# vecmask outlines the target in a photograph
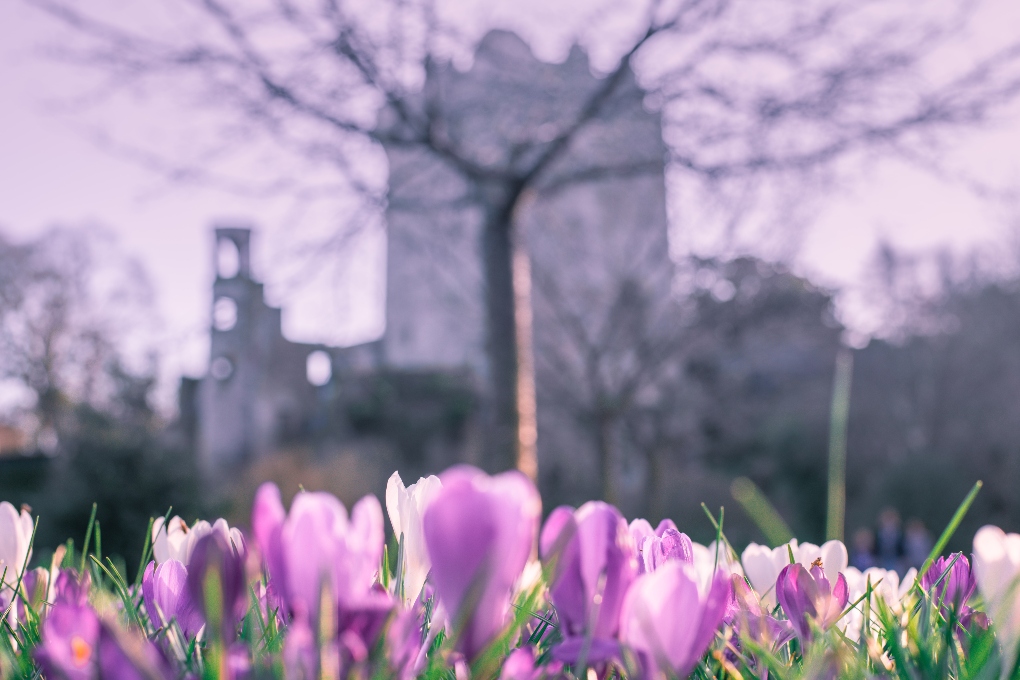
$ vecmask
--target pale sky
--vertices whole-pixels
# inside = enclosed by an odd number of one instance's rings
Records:
[[[365,244],[352,270],[317,277],[298,286],[284,284],[282,253],[287,252],[286,205],[283,200],[244,198],[219,191],[179,185],[112,153],[96,140],[97,131],[115,138],[119,127],[135,124],[130,106],[106,109],[99,130],[66,106],[66,93],[76,91],[81,73],[44,59],[38,48],[54,35],[52,22],[18,0],[0,1],[0,228],[16,238],[31,238],[52,225],[99,224],[117,234],[124,248],[142,262],[153,280],[164,325],[163,353],[167,375],[201,374],[205,369],[212,269],[210,225],[219,218],[257,224],[255,273],[269,284],[270,303],[284,306],[285,333],[292,339],[350,344],[377,336],[383,331],[381,270],[384,252],[378,243]],[[869,330],[868,312],[854,296],[879,238],[915,253],[945,247],[961,253],[977,247],[1000,252],[1008,224],[1020,215],[1020,211],[1007,203],[982,200],[956,180],[943,180],[899,162],[881,161],[867,167],[865,177],[824,196],[797,254],[797,268],[823,283],[846,288],[840,307],[844,320],[863,331]],[[1000,189],[1020,188],[1020,116],[1001,120],[996,130],[964,135],[948,144],[943,156],[948,166]],[[556,58],[563,42],[544,27],[550,26],[550,2],[515,2],[507,11],[489,10],[489,21],[519,30],[532,40],[540,57]],[[984,14],[963,46],[1020,38],[1020,4],[1014,0],[987,1]],[[688,240],[684,234],[673,234],[679,244]],[[328,220],[318,226],[328,231]]]

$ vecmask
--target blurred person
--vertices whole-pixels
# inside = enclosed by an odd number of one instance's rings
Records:
[[[933,548],[931,536],[922,520],[913,517],[907,523],[904,538],[904,559],[906,564],[904,571],[912,567],[919,570]]]
[[[876,540],[874,532],[870,528],[864,527],[854,531],[852,542],[850,561],[851,565],[863,572],[867,569],[878,566],[878,562],[876,558],[875,549]]]
[[[904,539],[900,515],[894,507],[886,507],[880,514],[878,522],[878,529],[876,533],[876,555],[878,564],[882,569],[901,571],[904,552]]]

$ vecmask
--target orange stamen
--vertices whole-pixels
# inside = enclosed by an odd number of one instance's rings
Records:
[[[80,668],[86,665],[90,660],[92,653],[92,647],[81,637],[76,635],[72,637],[70,644],[72,655],[72,661],[76,667]]]

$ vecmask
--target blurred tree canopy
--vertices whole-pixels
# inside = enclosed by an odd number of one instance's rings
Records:
[[[0,417],[30,435],[27,452],[0,458],[0,498],[17,503],[28,503],[40,518],[37,540],[39,548],[50,548],[70,537],[83,539],[93,503],[98,503],[97,518],[103,528],[103,552],[136,561],[139,556],[149,516],[161,516],[172,503],[180,513],[196,512],[197,482],[191,453],[172,445],[152,404],[156,365],[152,349],[139,336],[151,327],[151,292],[142,269],[119,251],[109,237],[97,229],[53,229],[26,243],[14,243],[0,236],[0,384],[8,397]]]
[[[1020,527],[1020,507],[1015,492],[1020,476],[1020,361],[1015,350],[1020,331],[1020,277],[1015,268],[994,275],[943,254],[918,260],[884,247],[876,259],[888,276],[875,276],[876,293],[885,299],[888,318],[897,320],[855,353],[848,439],[847,476],[847,536],[862,527],[873,527],[882,508],[893,507],[905,518],[919,518],[933,535],[939,533],[976,479],[986,484],[955,540],[953,549],[964,549],[976,529],[984,523]],[[660,457],[649,491],[650,517],[670,516],[703,529],[702,539],[711,540],[711,528],[702,520],[698,503],[734,508],[728,485],[734,476],[747,476],[763,489],[802,541],[824,539],[829,408],[835,362],[843,329],[833,315],[834,291],[823,289],[779,266],[751,258],[698,261],[696,310],[682,354],[684,375],[661,381],[673,394],[657,404],[667,410],[638,412],[632,427],[648,455]],[[726,513],[727,532],[736,543],[764,538],[740,510]],[[915,281],[919,264],[933,265],[935,285],[924,288]]]
[[[729,489],[734,476],[748,476],[764,490],[803,541],[823,539],[828,411],[835,359],[844,330],[834,315],[834,293],[778,264],[747,257],[729,260],[700,258],[682,263],[691,278],[677,347],[616,415],[622,428],[618,446],[649,471],[637,495],[622,499],[630,515],[673,518],[699,540],[712,540],[698,503],[727,506],[726,531],[735,544],[762,539],[751,520],[735,507]],[[847,532],[873,524],[881,508],[891,506],[937,533],[976,478],[986,483],[954,546],[962,549],[978,525],[990,521],[1006,527],[1020,526],[1020,507],[1014,491],[1020,480],[1020,364],[1014,348],[1020,333],[1020,276],[1015,269],[994,275],[960,267],[950,258],[935,258],[935,287],[924,290],[908,280],[917,274],[909,258],[886,248],[877,259],[886,275],[874,277],[891,317],[902,321],[856,352],[848,444]],[[29,423],[52,423],[57,447],[43,474],[22,464],[30,459],[1,458],[0,497],[15,502],[29,502],[40,517],[40,547],[83,535],[92,503],[97,501],[104,551],[136,560],[148,518],[171,506],[190,520],[203,509],[192,457],[151,407],[152,373],[126,369],[117,335],[109,329],[98,343],[107,353],[92,383],[103,388],[80,392],[77,367],[61,355],[73,342],[53,342],[51,354],[4,354],[6,381],[43,369],[24,370],[34,362],[49,363],[58,395],[49,421],[34,412],[36,401],[22,406]],[[421,376],[403,385],[398,377],[383,374],[366,383],[364,393],[330,427],[350,428],[357,434],[403,436],[414,446],[436,428],[454,437],[468,408],[471,391],[443,376]],[[89,308],[91,298],[53,282],[89,280],[99,265],[80,266],[80,278],[66,280],[58,254],[79,236],[57,231],[27,245],[2,242],[4,301],[3,320],[27,314],[23,300],[74,300],[32,308],[62,315],[63,322],[34,320],[32,328],[62,328],[60,337],[86,337],[86,347],[97,343],[94,333],[84,333],[70,320],[88,318],[93,331],[103,311]],[[447,411],[436,401],[427,412],[416,411],[416,398],[449,395]],[[0,327],[10,348],[26,323],[5,321]],[[564,405],[582,418],[590,404],[582,400]],[[11,276],[15,263],[33,276]],[[642,324],[627,322],[627,331],[640,335]],[[364,491],[354,485],[346,490],[352,500]],[[352,478],[348,459],[338,479]],[[426,419],[408,419],[404,411],[425,415]]]

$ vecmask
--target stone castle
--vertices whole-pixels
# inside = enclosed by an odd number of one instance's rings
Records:
[[[483,393],[487,373],[479,238],[482,216],[480,197],[438,158],[406,147],[386,148],[389,164],[386,330],[381,340],[354,347],[340,348],[289,342],[281,335],[280,310],[267,306],[250,268],[248,229],[224,227],[215,229],[216,247],[236,250],[236,267],[216,273],[208,375],[189,386],[196,409],[197,447],[206,469],[221,469],[265,455],[287,438],[299,435],[342,381],[374,371],[429,371],[468,372]],[[566,485],[590,496],[585,486],[586,424],[567,408],[569,391],[588,391],[593,352],[613,361],[595,370],[611,372],[635,358],[613,344],[622,307],[645,316],[668,305],[673,270],[667,235],[664,171],[666,153],[658,114],[645,108],[644,94],[630,73],[602,115],[588,125],[532,193],[515,226],[530,259],[540,468],[547,484]],[[583,51],[575,47],[563,63],[551,64],[536,59],[525,42],[513,34],[494,30],[481,41],[471,70],[440,67],[425,88],[440,88],[457,125],[460,144],[492,158],[513,154],[520,138],[554,128],[583,94],[599,84]],[[315,368],[327,379],[308,380]],[[600,167],[625,169],[621,171],[589,172]]]

